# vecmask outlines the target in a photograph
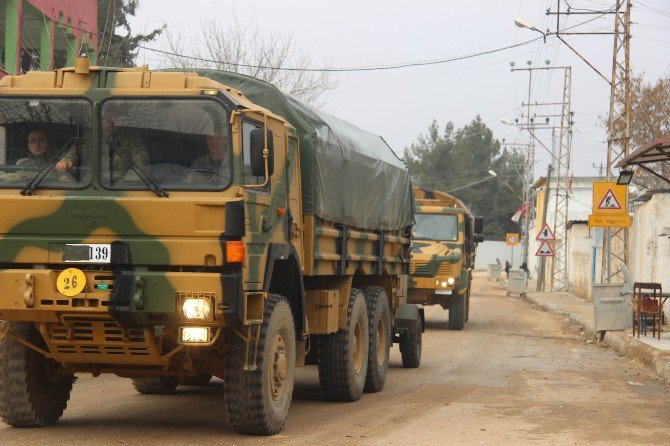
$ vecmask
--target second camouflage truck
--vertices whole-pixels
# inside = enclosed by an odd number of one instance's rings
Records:
[[[76,67],[3,78],[0,85],[0,321],[0,418],[12,426],[45,426],[56,422],[66,408],[76,373],[111,374],[130,378],[140,393],[171,393],[180,384],[206,384],[213,375],[224,379],[223,408],[237,432],[272,435],[283,428],[292,398],[295,366],[317,364],[322,392],[330,400],[355,401],[365,392],[381,391],[387,375],[390,345],[399,341],[405,367],[419,366],[423,312],[417,305],[407,304],[407,279],[413,211],[410,180],[406,167],[382,139],[285,96],[269,84],[227,72],[190,73],[92,67],[81,61]]]
[[[473,216],[463,202],[450,194],[422,187],[413,187],[416,224],[413,231],[413,241],[411,259],[411,273],[408,300],[417,304],[432,305],[440,305],[449,311],[448,328],[462,330],[469,317],[470,291],[475,260],[477,243],[483,241],[483,217]]]

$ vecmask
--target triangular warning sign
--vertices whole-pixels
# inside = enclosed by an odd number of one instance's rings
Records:
[[[617,199],[611,188],[607,190],[607,191],[597,208],[601,210],[617,210],[622,209],[621,205]]]
[[[547,240],[543,240],[538,249],[536,253],[536,256],[547,257],[553,257],[555,254],[553,249]]]
[[[550,226],[546,222],[538,234],[536,238],[536,240],[555,240],[555,237],[552,230],[548,227]]]

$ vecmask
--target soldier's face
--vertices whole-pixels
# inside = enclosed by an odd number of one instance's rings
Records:
[[[28,134],[28,148],[31,153],[36,156],[40,156],[44,155],[47,151],[49,147],[48,140],[45,133],[42,131],[33,131]]]
[[[220,159],[223,157],[226,148],[228,144],[228,137],[220,132],[216,132],[212,134],[206,135],[205,141],[210,153],[210,156],[214,159]]]

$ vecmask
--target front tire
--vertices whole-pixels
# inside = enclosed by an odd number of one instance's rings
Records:
[[[405,334],[401,336],[399,345],[401,353],[402,364],[404,368],[418,368],[421,361],[423,324],[420,316],[417,315],[416,323],[413,331]]]
[[[132,383],[136,391],[142,394],[162,395],[173,394],[180,382],[178,377],[174,376],[158,376],[156,377],[150,377],[132,378]]]
[[[462,330],[465,325],[467,308],[466,307],[466,292],[461,294],[457,294],[451,303],[449,311],[448,328],[454,330]]]
[[[369,328],[365,300],[362,290],[352,288],[347,309],[347,323],[345,329],[321,338],[318,363],[320,385],[324,395],[328,400],[350,402],[359,400],[364,390],[368,366]]]
[[[230,333],[224,373],[224,381],[225,403],[231,425],[238,433],[258,435],[274,435],[283,428],[288,414],[294,385],[296,353],[295,327],[290,305],[284,297],[271,294],[266,302],[257,352],[256,369],[245,371],[246,353],[246,344],[236,333]]]
[[[369,325],[369,339],[368,366],[365,384],[364,391],[371,393],[380,392],[384,386],[388,370],[389,358],[391,342],[391,332],[390,313],[388,301],[384,288],[376,286],[369,286],[364,289]]]
[[[194,386],[204,386],[208,385],[211,380],[213,376],[207,373],[200,372],[196,374],[179,379],[179,385]]]
[[[74,374],[62,375],[53,374],[51,370],[56,363],[8,336],[0,342],[0,417],[6,424],[16,427],[41,427],[55,424],[62,415],[67,405],[74,380]],[[18,337],[41,348],[45,347],[44,339],[31,322],[7,322],[5,328]]]

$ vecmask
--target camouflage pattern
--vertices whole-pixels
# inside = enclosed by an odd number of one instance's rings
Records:
[[[466,266],[469,260],[466,256],[474,256],[466,248],[465,228],[466,218],[470,213],[466,206],[457,198],[445,193],[424,188],[414,187],[415,214],[454,215],[458,220],[458,235],[456,240],[428,240],[415,236],[412,245],[408,301],[427,305],[434,304],[442,304],[447,300],[457,295],[467,293],[470,283],[470,272]],[[449,278],[455,279],[453,285],[448,283]],[[446,282],[446,286],[441,285]]]
[[[213,334],[212,345],[222,351],[223,333],[234,326],[238,333],[252,334],[251,328],[262,322],[262,301],[267,298],[267,274],[271,246],[289,247],[309,287],[331,282],[340,290],[339,308],[346,312],[350,286],[356,285],[355,275],[367,275],[367,282],[385,286],[393,308],[397,307],[402,283],[397,279],[408,270],[410,238],[409,229],[379,233],[342,227],[302,213],[300,175],[299,142],[287,121],[250,102],[241,92],[193,73],[149,71],[145,68],[119,69],[92,67],[88,73],[77,73],[71,68],[6,77],[0,80],[0,95],[24,96],[85,97],[93,101],[94,120],[92,140],[84,139],[77,150],[92,150],[93,184],[78,190],[38,189],[31,195],[21,196],[16,189],[0,188],[0,319],[35,322],[46,341],[48,352],[55,360],[76,371],[109,372],[124,376],[138,376],[159,370],[174,374],[186,373],[207,349],[176,344],[179,326],[209,326]],[[97,172],[102,161],[92,142],[100,139],[99,109],[101,101],[117,96],[218,98],[231,105],[232,187],[216,192],[181,190],[170,191],[169,198],[158,197],[148,190],[106,190],[104,172]],[[268,192],[243,186],[241,122],[245,119],[266,124],[274,138],[274,169]],[[65,244],[112,244],[128,256],[119,267],[68,263],[62,258]],[[244,259],[240,266],[225,263],[225,228],[227,203],[244,202]],[[88,281],[85,290],[75,297],[66,297],[58,292],[55,285],[59,273],[70,266],[82,269]],[[211,321],[194,323],[183,320],[180,304],[188,297],[212,298],[214,315]],[[130,285],[132,292],[121,317],[110,310],[114,290]],[[236,312],[227,311],[237,291],[228,279],[239,273],[242,298]],[[147,164],[141,143],[122,142],[138,164]],[[75,163],[79,157],[71,151],[67,156]]]

